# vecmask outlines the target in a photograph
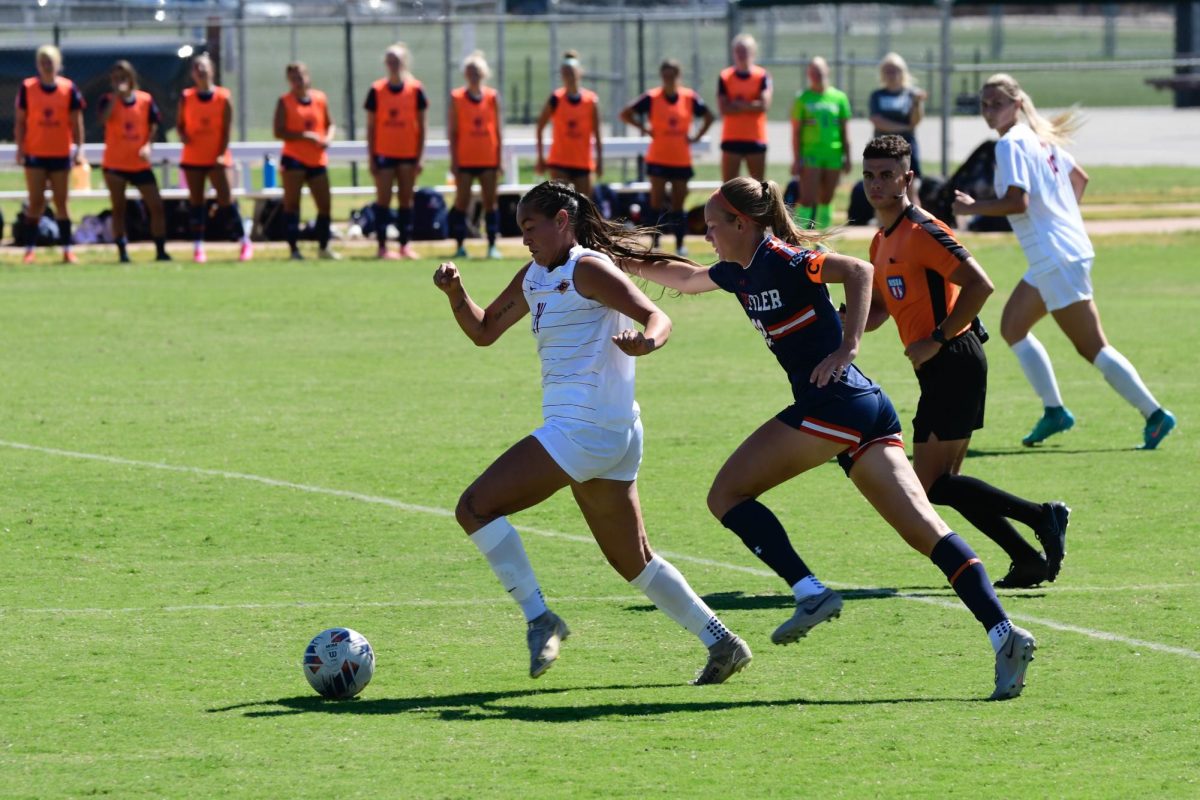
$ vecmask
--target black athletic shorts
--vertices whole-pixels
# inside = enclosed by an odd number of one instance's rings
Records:
[[[72,168],[72,159],[69,157],[46,157],[25,155],[23,167],[30,169],[38,169],[50,172],[64,171]]]
[[[316,178],[327,174],[327,168],[324,166],[310,166],[291,156],[285,155],[281,157],[280,164],[281,169],[285,171],[303,171],[306,179]]]
[[[552,163],[547,163],[547,169],[560,173],[566,176],[568,180],[577,180],[590,177],[591,171],[587,169],[557,165]]]
[[[140,186],[150,184],[156,184],[156,178],[154,172],[150,169],[135,171],[121,170],[105,168],[104,173],[121,179],[135,186]]]
[[[458,172],[476,177],[482,176],[486,173],[498,170],[498,167],[467,167],[459,166],[457,169]]]
[[[694,171],[692,167],[666,166],[647,162],[645,166],[647,175],[653,177],[658,177],[669,181],[680,180],[687,181],[694,177]]]
[[[723,141],[720,146],[722,151],[742,155],[749,155],[766,153],[767,149],[767,142],[729,140],[731,141]]]
[[[982,345],[974,332],[969,330],[964,334],[949,341],[937,355],[921,366],[916,372],[920,388],[920,396],[913,422],[913,442],[926,443],[932,434],[940,441],[970,439],[974,431],[983,427],[987,384],[987,362]]]

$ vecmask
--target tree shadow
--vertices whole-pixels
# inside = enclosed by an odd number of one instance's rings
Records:
[[[700,713],[751,708],[772,708],[792,706],[858,706],[933,703],[986,703],[985,698],[949,698],[915,697],[838,700],[818,700],[801,697],[781,699],[748,699],[597,703],[593,704],[570,703],[556,706],[537,706],[505,703],[527,697],[549,697],[558,694],[642,689],[685,688],[677,684],[646,684],[639,686],[572,687],[464,693],[406,698],[355,699],[344,701],[333,701],[314,696],[299,696],[243,703],[208,709],[206,713],[242,712],[243,716],[251,718],[268,718],[309,713],[340,714],[423,714],[444,721],[503,720],[546,723],[573,723],[615,718],[641,717],[683,713]],[[688,690],[701,694],[714,690],[695,688]]]

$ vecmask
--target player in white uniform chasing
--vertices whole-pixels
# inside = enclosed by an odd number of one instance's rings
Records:
[[[1062,146],[1079,124],[1073,111],[1050,120],[1038,114],[1029,95],[1006,73],[991,76],[981,90],[981,112],[988,126],[1002,135],[996,145],[995,200],[978,200],[957,191],[954,213],[1008,217],[1030,265],[1004,307],[1001,320],[1001,334],[1016,355],[1026,377],[1043,402],[1045,413],[1022,443],[1029,447],[1074,426],[1074,416],[1065,408],[1047,351],[1030,331],[1049,312],[1083,358],[1098,368],[1110,385],[1145,417],[1142,449],[1154,449],[1176,425],[1175,417],[1155,400],[1130,361],[1106,341],[1093,295],[1091,269],[1094,253],[1078,207],[1089,177]]]
[[[605,221],[590,200],[565,184],[545,181],[524,195],[516,216],[532,259],[485,309],[470,299],[453,262],[440,264],[433,282],[446,293],[459,328],[477,345],[488,346],[528,313],[541,360],[544,424],[505,452],[465,490],[455,509],[456,519],[522,609],[527,622],[531,677],[538,678],[558,657],[560,643],[570,634],[566,623],[548,608],[520,538],[506,516],[536,505],[568,485],[597,543],[613,568],[677,623],[698,637],[710,653],[694,684],[720,683],[752,661],[749,646],[728,630],[671,564],[649,548],[635,484],[642,454],[642,428],[634,392],[635,359],[663,347],[671,332],[671,320],[611,261],[611,255],[630,256],[638,246],[637,235]]]

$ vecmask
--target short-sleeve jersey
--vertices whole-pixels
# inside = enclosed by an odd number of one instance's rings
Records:
[[[1055,145],[1042,142],[1026,124],[1017,123],[999,139],[995,149],[994,189],[997,197],[1004,197],[1010,185],[1025,190],[1030,204],[1026,213],[1007,215],[1032,270],[1049,270],[1071,262],[1093,258],[1094,253],[1069,176],[1076,163],[1069,153]]]
[[[948,277],[972,255],[958,242],[945,224],[916,206],[909,206],[904,214],[889,228],[878,230],[871,244],[870,259],[875,268],[874,277],[875,290],[884,300],[888,311],[896,323],[902,343],[907,347],[910,343],[929,337],[936,326],[946,319],[956,303],[960,289]],[[947,331],[947,336],[956,336],[968,329],[969,325],[952,334]]]
[[[914,91],[911,87],[903,87],[895,91],[884,88],[877,89],[871,93],[869,100],[869,117],[879,116],[889,121],[911,127],[913,114],[916,104],[916,97]]]
[[[646,163],[665,167],[691,167],[692,161],[689,138],[695,116],[707,114],[707,107],[692,88],[680,88],[675,95],[667,95],[660,86],[643,93],[632,107],[634,112],[645,117],[650,129],[651,140],[646,156]]]
[[[224,87],[217,87],[204,94],[193,87],[184,90],[181,100],[181,112],[189,141],[183,145],[180,161],[184,164],[199,167],[215,165],[222,156],[221,141],[224,137],[225,115],[230,103],[231,93]]]
[[[547,162],[556,167],[593,171],[596,166],[592,142],[595,132],[595,111],[599,97],[590,90],[580,88],[579,95],[570,96],[565,88],[558,88],[548,100],[552,110],[552,124],[553,136]]]
[[[523,279],[523,292],[531,314],[531,325],[541,363],[544,418],[586,423],[613,430],[627,430],[639,416],[639,409],[634,397],[635,359],[621,351],[610,339],[620,331],[634,326],[627,316],[577,292],[573,275],[580,258],[591,256],[611,263],[609,256],[575,245],[564,265],[549,269],[535,262],[530,264]]]
[[[456,125],[455,158],[458,167],[495,169],[499,167],[499,150],[500,136],[498,116],[498,96],[495,88],[481,87],[480,97],[473,97],[466,86],[451,91],[452,112],[455,116]]]
[[[731,262],[720,262],[709,269],[709,276],[718,287],[737,296],[748,318],[764,339],[788,377],[796,400],[815,388],[810,380],[813,369],[842,344],[842,325],[821,277],[826,254],[793,246],[769,235],[763,239],[747,267]],[[856,370],[849,370],[846,381],[862,381],[863,389],[874,385]]]
[[[301,99],[291,92],[284,93],[279,100],[284,110],[284,128],[287,132],[294,133],[312,132],[324,138],[328,130],[329,117],[326,94],[318,90],[310,89],[306,98]],[[284,139],[280,155],[294,159],[307,167],[319,167],[328,165],[328,156],[327,149],[308,139]]]
[[[397,86],[390,83],[387,77],[374,81],[364,103],[364,109],[374,114],[374,155],[391,158],[415,159],[420,157],[419,112],[427,110],[428,104],[421,82],[411,77]]]
[[[810,89],[798,94],[794,102],[792,118],[798,123],[801,150],[804,157],[841,156],[843,149],[841,122],[851,118],[851,108],[847,95],[836,88],[828,87],[822,92],[818,93]]]
[[[45,158],[63,158],[69,156],[74,140],[74,131],[71,122],[71,112],[81,110],[85,106],[81,93],[74,82],[59,75],[52,86],[43,85],[38,77],[27,78],[22,83],[16,99],[16,106],[26,111],[26,124],[22,148],[27,155]]]
[[[771,85],[771,75],[762,67],[755,65],[746,72],[741,72],[731,65],[720,72],[718,84],[718,95],[733,100],[740,100],[749,102],[760,100]],[[732,114],[725,117],[722,123],[722,142],[749,142],[766,144],[767,140],[767,115],[764,110],[751,113]]]
[[[128,101],[110,94],[101,97],[98,106],[101,111],[111,106],[111,110],[105,125],[104,152],[101,166],[105,169],[139,172],[152,168],[150,162],[141,156],[140,150],[149,141],[151,126],[159,123],[159,111],[149,92],[136,90]]]

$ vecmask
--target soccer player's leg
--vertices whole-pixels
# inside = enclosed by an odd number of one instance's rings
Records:
[[[156,248],[156,261],[168,261],[172,259],[166,249],[166,221],[164,203],[156,180],[151,172],[148,180],[144,180],[137,185],[149,217],[151,236]]]
[[[487,258],[493,260],[500,259],[502,255],[497,245],[497,240],[500,230],[500,214],[498,204],[498,196],[499,170],[495,169],[486,170],[479,176],[482,202],[484,210],[486,232],[488,244]]]
[[[77,259],[72,250],[73,241],[72,224],[68,204],[70,171],[65,169],[59,169],[49,171],[47,177],[50,185],[55,211],[55,216],[59,231],[59,242],[63,255],[63,262],[71,264],[77,263]]]
[[[103,176],[110,200],[112,235],[118,250],[118,255],[120,263],[129,263],[130,259],[127,250],[128,243],[126,227],[126,189],[127,181],[123,175],[112,170],[103,170]]]
[[[467,258],[467,253],[464,243],[468,233],[467,212],[470,206],[472,185],[474,180],[474,176],[471,171],[459,168],[454,174],[456,190],[453,204],[448,213],[448,224],[450,237],[456,241],[456,249],[452,258]]]
[[[1012,350],[1027,380],[1045,407],[1043,415],[1022,442],[1026,446],[1032,446],[1055,434],[1071,429],[1075,418],[1064,405],[1049,356],[1043,345],[1031,332],[1033,326],[1047,314],[1046,306],[1038,290],[1030,281],[1032,277],[1027,274],[1016,286],[1005,305],[1001,318],[1001,334]]]

